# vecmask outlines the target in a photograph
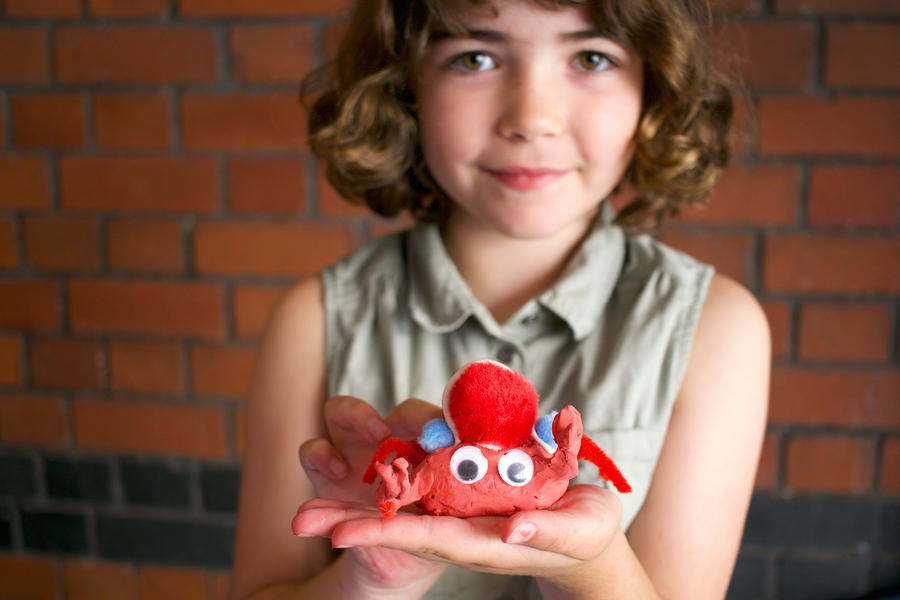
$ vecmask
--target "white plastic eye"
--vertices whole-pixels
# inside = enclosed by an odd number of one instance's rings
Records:
[[[522,486],[530,482],[533,476],[534,468],[533,462],[530,456],[522,450],[515,449],[506,453],[500,458],[498,466],[499,473],[502,479],[511,486]]]
[[[472,484],[480,480],[486,475],[488,468],[488,461],[477,447],[473,446],[463,446],[456,450],[453,454],[450,461],[450,469],[453,476],[462,483],[468,484]]]

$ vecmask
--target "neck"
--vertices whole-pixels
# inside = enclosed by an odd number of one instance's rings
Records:
[[[441,232],[447,252],[475,297],[486,306],[497,322],[502,324],[523,305],[552,286],[558,278],[590,227],[590,221],[549,237],[538,239],[519,239],[510,237],[474,221],[470,216],[453,214]]]

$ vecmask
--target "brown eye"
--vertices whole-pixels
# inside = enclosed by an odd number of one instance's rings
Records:
[[[601,71],[609,68],[613,64],[608,57],[602,53],[593,51],[583,51],[578,54],[576,60],[578,68],[588,71]]]
[[[477,51],[475,52],[468,52],[458,56],[454,59],[454,63],[462,69],[466,71],[483,71],[491,69],[496,66],[494,60],[487,54],[483,52]]]

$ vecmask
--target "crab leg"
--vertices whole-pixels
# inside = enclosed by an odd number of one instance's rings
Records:
[[[422,498],[432,485],[432,475],[421,470],[414,478],[410,480],[408,461],[402,457],[396,459],[388,465],[381,463],[374,464],[374,468],[383,479],[376,492],[376,498],[379,502],[379,507],[384,517],[391,517],[395,515],[398,508],[416,502]]]

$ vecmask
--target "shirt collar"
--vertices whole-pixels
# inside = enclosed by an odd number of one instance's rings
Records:
[[[608,202],[604,202],[592,229],[569,262],[557,282],[537,298],[537,302],[566,322],[577,341],[593,332],[619,277],[625,257],[625,235],[621,228],[612,224],[614,214]],[[484,305],[474,297],[445,250],[438,228],[432,225],[421,225],[412,229],[407,237],[406,258],[410,276],[409,303],[412,317],[425,328],[440,333],[455,330],[472,315],[476,316],[490,334],[502,335],[501,329]]]

